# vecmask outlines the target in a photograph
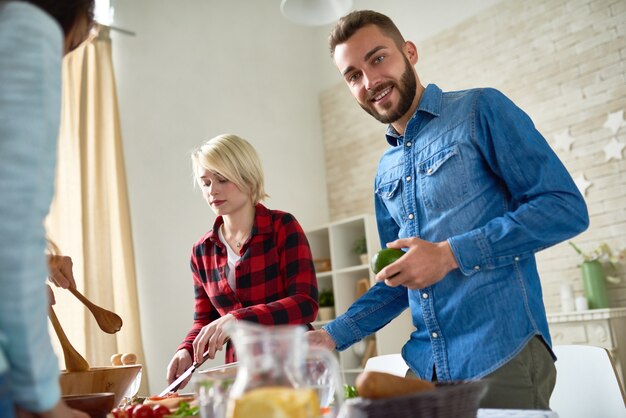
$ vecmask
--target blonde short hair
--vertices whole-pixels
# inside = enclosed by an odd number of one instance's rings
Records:
[[[241,190],[249,194],[254,204],[258,203],[268,196],[265,191],[263,170],[259,156],[253,146],[247,140],[232,134],[223,134],[209,140],[193,151],[191,157],[194,175],[197,180],[197,172],[199,167],[218,173],[225,178],[233,183]]]

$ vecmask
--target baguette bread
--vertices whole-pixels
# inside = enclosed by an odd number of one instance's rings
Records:
[[[365,371],[358,375],[355,383],[358,394],[363,398],[376,399],[388,398],[416,393],[418,392],[435,389],[435,385],[431,382],[426,381],[418,378],[408,378],[400,377],[386,373],[373,371]]]

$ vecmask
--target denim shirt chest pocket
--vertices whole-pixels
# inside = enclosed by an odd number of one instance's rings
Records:
[[[385,176],[385,178],[380,181],[375,190],[376,195],[381,199],[390,214],[394,219],[398,225],[401,225],[404,217],[404,207],[402,193],[402,186],[401,173],[389,176]]]
[[[461,203],[464,196],[468,193],[467,180],[465,175],[463,163],[458,146],[455,144],[443,149],[437,151],[417,164],[417,169],[419,177],[421,199],[423,203],[427,208],[437,210],[443,210],[451,208]]]

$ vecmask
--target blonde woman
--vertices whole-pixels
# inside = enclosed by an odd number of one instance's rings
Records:
[[[260,203],[266,197],[263,171],[257,152],[246,140],[234,135],[220,135],[208,141],[192,153],[193,172],[204,198],[213,212],[217,215],[212,228],[194,245],[191,257],[191,264],[195,296],[195,312],[193,326],[167,367],[167,379],[170,384],[195,361],[200,361],[206,351],[211,359],[226,343],[226,363],[235,362],[235,353],[224,332],[225,325],[232,321],[245,320],[267,325],[284,324],[308,324],[316,318],[318,307],[318,289],[311,253],[305,234],[294,216],[285,212],[269,209]]]

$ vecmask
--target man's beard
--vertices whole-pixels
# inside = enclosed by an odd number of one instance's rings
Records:
[[[367,95],[367,105],[359,104],[362,108],[380,122],[388,124],[396,121],[406,114],[409,110],[412,104],[416,94],[417,81],[410,63],[404,56],[405,66],[405,71],[401,77],[400,84],[390,81],[382,84],[373,92]],[[390,86],[394,86],[400,95],[400,99],[395,111],[383,114],[376,111],[373,105],[369,100]]]

